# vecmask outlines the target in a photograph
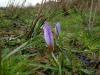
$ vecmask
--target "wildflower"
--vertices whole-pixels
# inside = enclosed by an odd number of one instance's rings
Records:
[[[45,21],[43,28],[44,34],[44,38],[47,44],[48,48],[50,52],[53,51],[54,44],[53,35],[50,27],[48,23],[46,22]]]
[[[56,35],[59,36],[59,35],[61,31],[61,26],[59,22],[57,22],[55,28]]]

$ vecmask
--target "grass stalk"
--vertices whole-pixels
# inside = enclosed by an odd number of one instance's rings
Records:
[[[91,23],[92,16],[93,6],[93,2],[95,1],[91,0],[91,5],[90,10],[89,21],[88,28],[89,34],[92,30],[92,21]]]

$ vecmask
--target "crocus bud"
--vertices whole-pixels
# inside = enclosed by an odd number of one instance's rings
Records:
[[[55,32],[58,37],[61,31],[61,26],[59,22],[57,22],[55,28]]]
[[[49,51],[52,52],[54,47],[54,43],[53,36],[51,29],[48,23],[46,22],[45,22],[43,27],[44,37],[45,41],[47,44]]]

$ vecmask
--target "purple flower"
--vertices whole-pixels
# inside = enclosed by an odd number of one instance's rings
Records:
[[[59,36],[59,35],[61,31],[61,26],[59,22],[57,22],[55,28],[56,35]]]
[[[51,29],[48,23],[46,22],[45,21],[43,28],[44,34],[44,38],[48,46],[48,48],[51,52],[53,49],[54,44],[53,35]]]

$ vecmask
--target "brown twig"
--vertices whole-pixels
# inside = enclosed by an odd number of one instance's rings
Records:
[[[35,17],[37,18],[32,22],[32,26],[31,26],[29,31],[26,36],[26,39],[29,39],[31,37],[34,30],[36,24],[40,18],[42,16],[37,16],[39,17]]]
[[[44,14],[42,12],[44,0],[42,0],[42,2],[38,11],[37,17],[36,17],[34,21],[33,19],[32,26],[30,28],[29,32],[27,33],[26,38],[27,39],[31,38],[33,32],[36,24],[41,17],[45,17],[41,14]]]

